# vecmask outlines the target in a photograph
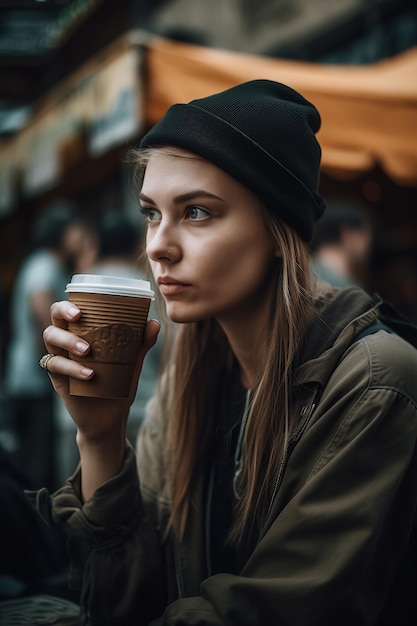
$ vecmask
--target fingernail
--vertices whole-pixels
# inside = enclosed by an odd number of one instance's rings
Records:
[[[90,377],[93,374],[94,370],[89,368],[84,368],[81,370],[81,374],[86,377]]]
[[[89,345],[82,342],[77,342],[76,344],[76,348],[78,352],[82,354],[86,352],[88,349]]]
[[[68,310],[68,314],[72,317],[74,317],[78,315],[80,310],[74,307],[70,307]]]

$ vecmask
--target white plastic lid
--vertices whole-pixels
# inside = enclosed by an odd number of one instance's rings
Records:
[[[150,282],[142,279],[134,279],[125,277],[89,274],[76,274],[72,276],[71,282],[66,285],[66,292],[72,292],[95,293],[117,295],[123,295],[153,298],[155,293],[151,288]]]

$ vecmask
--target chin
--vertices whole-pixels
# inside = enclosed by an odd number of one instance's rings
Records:
[[[193,316],[188,315],[174,314],[168,314],[168,317],[172,322],[180,324],[184,324],[196,322],[200,320],[202,318],[197,318]]]
[[[190,306],[185,307],[173,305],[166,304],[166,312],[169,319],[173,322],[181,324],[197,322],[212,316],[194,311]]]

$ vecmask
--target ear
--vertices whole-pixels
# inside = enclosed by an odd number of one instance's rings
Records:
[[[281,249],[277,247],[274,254],[275,258],[279,258],[282,259],[282,254]]]

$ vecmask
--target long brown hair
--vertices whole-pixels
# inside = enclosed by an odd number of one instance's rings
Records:
[[[295,231],[263,208],[263,216],[282,257],[276,265],[273,281],[269,332],[264,348],[264,362],[257,386],[253,392],[243,440],[242,455],[242,466],[237,485],[238,498],[234,525],[230,536],[233,541],[240,540],[248,523],[255,523],[260,527],[265,520],[278,468],[284,453],[292,427],[289,409],[292,383],[292,367],[312,313],[311,278],[308,248]],[[165,453],[166,466],[171,486],[172,504],[169,528],[173,528],[179,539],[184,536],[196,481],[211,452],[219,400],[224,390],[224,383],[232,369],[234,358],[225,335],[215,319],[183,324],[176,328],[175,337],[164,365],[169,374],[161,378],[167,383],[159,388],[163,405],[169,410],[170,419],[167,427]],[[151,152],[147,150],[145,155],[136,153],[142,171]]]

